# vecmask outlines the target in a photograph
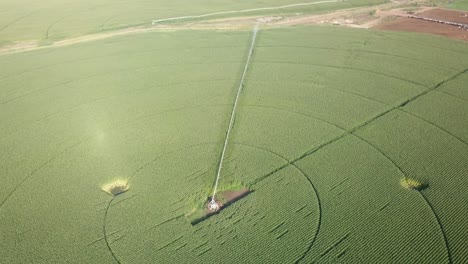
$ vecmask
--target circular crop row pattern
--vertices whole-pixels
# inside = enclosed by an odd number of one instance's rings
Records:
[[[250,32],[181,31],[124,36],[78,45],[1,56],[0,65],[9,69],[0,74],[0,155],[2,185],[0,189],[0,255],[6,263],[42,263],[65,262],[94,263],[383,263],[462,263],[468,259],[465,243],[466,182],[468,167],[468,125],[464,118],[468,112],[466,85],[468,62],[465,43],[427,36],[325,27],[297,27],[293,28],[260,30],[245,80],[219,183],[221,189],[238,184],[251,189],[250,194],[203,221],[192,225],[188,218],[211,193],[231,110],[247,55]],[[101,186],[118,178],[126,185],[114,196],[100,190]],[[413,179],[426,185],[427,189],[409,190],[399,185],[402,179]]]

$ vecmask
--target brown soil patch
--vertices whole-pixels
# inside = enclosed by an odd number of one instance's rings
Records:
[[[431,10],[428,10],[424,12],[418,13],[419,16],[436,19],[445,20],[464,24],[468,24],[468,12],[459,11],[455,10],[435,9]]]
[[[225,203],[230,203],[234,202],[250,193],[250,190],[246,188],[239,190],[230,190],[219,193],[218,195],[224,199]]]
[[[211,201],[211,197],[208,197],[205,208],[202,211],[198,209],[198,213],[194,212],[192,213],[196,213],[196,216],[189,220],[193,226],[194,225],[201,222],[206,219],[220,212],[220,211],[251,193],[250,189],[245,188],[238,190],[230,190],[219,192],[216,196],[215,202],[218,206],[218,210],[210,210],[209,205]]]
[[[403,31],[410,32],[418,32],[434,34],[457,39],[468,41],[468,31],[460,29],[455,26],[411,18],[406,17],[402,17],[395,20],[376,26],[375,28],[383,30]],[[453,10],[437,9],[432,9],[416,13],[417,16],[448,21],[457,23],[468,24],[468,12],[465,12]]]
[[[213,211],[208,209],[209,207],[209,203],[211,202],[211,198],[210,196],[207,200],[207,204],[205,214],[207,214],[214,213],[223,209],[238,200],[244,197],[250,193],[250,190],[246,188],[238,190],[228,190],[220,192],[216,195],[215,200],[218,206],[218,210]]]

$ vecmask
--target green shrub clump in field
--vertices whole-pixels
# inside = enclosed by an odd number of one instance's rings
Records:
[[[403,187],[407,189],[420,190],[421,190],[428,186],[424,183],[415,179],[413,179],[405,177],[406,178],[401,179],[400,183]]]
[[[116,181],[103,185],[101,188],[103,191],[113,196],[116,196],[127,191],[128,191],[129,187],[128,182],[125,180],[116,180]]]

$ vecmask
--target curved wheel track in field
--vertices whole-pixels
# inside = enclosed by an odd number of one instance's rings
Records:
[[[97,137],[98,136],[90,136],[82,139],[72,144],[61,151],[40,165],[35,169],[18,184],[7,196],[0,204],[0,212],[5,204],[23,184],[45,167],[67,152],[84,143]],[[156,113],[147,114],[131,120],[129,122],[121,123],[115,126],[109,128],[104,131],[111,131],[117,128],[121,128],[125,125],[131,124],[134,122],[147,118],[162,114],[173,112],[189,110],[206,107],[214,107],[225,106],[223,105],[206,105],[202,106],[186,107],[164,111]]]
[[[107,227],[107,219],[108,213],[113,202],[115,198],[115,195],[107,204],[105,208],[104,216],[103,221],[103,238],[96,240],[89,244],[91,244],[95,243],[101,240],[102,239],[104,239],[106,246],[111,254],[115,261],[120,264],[121,263],[120,261],[111,247],[109,242],[108,239],[108,234],[106,229]],[[201,143],[188,146],[181,148],[165,153],[146,163],[135,171],[128,179],[129,180],[134,177],[137,173],[152,163],[159,159],[171,154],[184,150],[191,148],[198,147],[204,145],[210,145],[217,144],[217,142],[203,142],[205,143]],[[116,204],[130,198],[134,197],[135,195],[128,198],[127,198],[113,204]],[[174,218],[175,219],[179,217]]]
[[[409,103],[424,95],[437,89],[444,84],[451,81],[455,79],[461,75],[466,73],[468,72],[468,68],[466,68],[441,81],[435,85],[414,96],[405,101],[397,107],[401,107],[404,106]]]
[[[250,107],[259,108],[272,109],[280,111],[282,111],[290,113],[304,116],[323,122],[339,129],[343,131],[346,131],[345,128],[330,122],[324,119],[319,118],[309,114],[297,111],[290,110],[285,108],[271,106],[261,105],[240,105],[243,107]]]
[[[307,254],[311,249],[318,235],[321,225],[322,218],[322,214],[321,201],[317,190],[315,186],[308,176],[298,167],[293,163],[290,163],[294,168],[296,168],[307,181],[311,187],[315,196],[317,201],[318,211],[318,215],[317,226],[316,231],[305,252],[302,253],[301,256],[294,261],[295,264],[299,263]],[[234,144],[244,146],[257,149],[260,150],[270,153],[280,158],[289,163],[289,162],[287,158],[284,157],[284,156],[272,151],[265,148],[243,143],[237,142],[235,142],[231,144]],[[260,182],[256,180],[254,184]]]
[[[107,219],[108,211],[111,205],[114,200],[115,196],[113,196],[111,200],[109,202],[105,210],[103,224],[103,234],[105,243],[109,251],[116,262],[120,264],[121,263],[110,246],[108,239],[106,227],[107,227]]]
[[[270,176],[274,173],[285,168],[291,164],[300,160],[335,142],[347,135],[351,134],[361,128],[362,128],[392,111],[401,107],[408,103],[413,101],[427,93],[436,89],[446,82],[447,82],[468,71],[468,69],[459,72],[443,80],[434,86],[430,88],[425,90],[418,94],[410,98],[405,100],[401,103],[395,106],[391,107],[380,113],[375,115],[374,117],[363,122],[357,125],[351,129],[345,131],[340,135],[320,144],[296,158],[266,174],[260,177],[258,181],[262,180]]]
[[[0,142],[1,141],[15,134],[24,129],[35,125],[39,123],[52,117],[58,116],[71,110],[79,108],[83,106],[88,105],[97,101],[103,100],[114,97],[123,95],[124,94],[131,94],[138,91],[144,91],[151,90],[154,88],[166,87],[164,88],[173,87],[179,85],[194,83],[214,82],[223,81],[230,81],[234,79],[216,79],[214,80],[204,80],[187,82],[173,83],[146,87],[139,89],[137,89],[122,91],[118,93],[93,99],[77,105],[71,106],[43,117],[39,119],[31,121],[28,125],[19,128],[4,136],[0,138]]]
[[[468,103],[468,100],[466,99],[455,95],[447,92],[446,91],[438,90],[434,90],[434,92],[437,92],[442,93],[451,97],[454,98],[464,101],[466,103]]]
[[[173,150],[160,155],[149,161],[145,163],[133,172],[127,179],[129,181],[131,180],[142,170],[158,160],[166,156],[182,151],[192,148],[208,145],[214,145],[219,142],[205,142],[182,147]],[[106,206],[105,211],[103,222],[103,230],[105,242],[108,249],[115,260],[119,263],[121,263],[115,254],[111,246],[111,243],[108,242],[108,238],[106,229],[107,225],[107,216],[113,201],[114,201],[115,195]],[[144,231],[147,231],[162,224],[166,223],[170,221],[175,220],[182,216],[178,215],[168,219],[156,225],[149,228]],[[136,194],[132,196],[127,198],[126,198],[114,203],[114,205],[118,203],[122,202],[130,198],[133,198]],[[125,194],[120,195],[126,195]]]
[[[418,191],[418,192],[423,199],[425,200],[426,204],[429,208],[437,222],[443,237],[447,251],[448,259],[449,263],[453,263],[452,256],[448,241],[446,234],[441,221],[437,214],[436,213],[433,206],[432,205],[424,194],[423,191]]]
[[[77,12],[73,12],[73,14],[72,15],[68,14],[51,23],[46,30],[45,35],[45,39],[48,40],[50,36],[50,32],[52,28],[63,20],[73,15],[81,15],[81,14],[91,10],[92,10],[101,5],[94,5],[92,6],[87,8],[83,10]]]
[[[164,157],[181,151],[206,145],[215,145],[219,143],[220,142],[203,142],[201,143],[195,144],[187,146],[182,147],[165,153],[160,155],[149,161],[145,163],[136,170],[129,176],[128,181],[129,181],[135,177],[139,172],[158,160]]]
[[[101,25],[96,28],[98,30],[102,32],[103,30],[104,32],[104,29],[107,23],[113,19],[120,16],[121,15],[123,14],[121,13],[117,14],[114,14],[106,18],[101,24]]]
[[[269,149],[258,146],[253,145],[245,143],[239,142],[232,142],[231,144],[243,146],[253,148],[267,152],[272,154],[282,159],[287,162],[288,162],[288,159],[282,155]]]
[[[385,115],[388,113],[405,105],[408,103],[413,101],[427,93],[436,89],[446,82],[447,82],[468,71],[468,69],[465,69],[451,76],[440,82],[434,86],[406,100],[401,104],[388,109],[377,115],[373,118],[366,121],[356,126],[352,129],[346,131],[342,134],[330,140],[319,145],[308,151],[301,156],[286,163],[280,166],[268,173],[260,177],[253,182],[253,184],[265,179],[270,176],[277,172],[302,159],[333,143],[350,134],[351,134],[359,138],[375,149],[385,157],[406,177],[406,175],[398,165],[384,153],[370,143],[353,133],[363,127]],[[440,231],[445,244],[445,246],[449,263],[452,263],[452,259],[451,254],[445,232],[438,217],[436,213],[426,199],[424,199],[430,208],[432,213],[438,224],[438,227]]]
[[[37,11],[32,11],[34,12],[31,12],[25,15],[15,19],[9,22],[4,26],[0,28],[0,32],[1,32],[13,24],[24,19],[24,18],[28,17]]]
[[[350,91],[349,90],[345,90],[330,86],[325,87],[327,88],[320,88],[326,90],[328,89],[338,91],[344,93],[350,94],[356,96],[369,100],[383,104],[388,105],[386,102],[380,101],[376,99],[365,96],[361,94]],[[300,81],[292,79],[283,79],[280,81],[274,81],[278,83],[280,82],[284,82],[290,84],[311,84],[308,82],[304,81]],[[256,78],[257,79],[252,79],[253,81],[258,82],[262,82],[267,83],[271,81],[269,80],[268,80]]]
[[[446,235],[441,222],[434,209],[427,199],[426,198],[421,191],[417,190],[416,190],[420,195],[423,199],[431,212],[436,222],[442,236],[446,250],[448,262],[452,264],[452,258],[450,249]],[[368,141],[362,137],[358,135],[353,133],[352,135],[359,139],[377,151],[389,161],[393,164],[394,167],[398,169],[400,173],[405,177],[403,178],[407,178],[406,174],[404,172],[400,166],[393,161],[388,155],[383,152],[373,144]]]
[[[439,218],[438,217],[431,205],[421,192],[418,191],[419,194],[423,196],[425,202],[428,206],[438,225],[437,226],[440,232],[445,243],[444,247],[445,246],[449,263],[452,263],[450,250],[448,245],[448,241],[446,238],[445,232]],[[278,171],[283,169],[290,165],[296,167],[308,180],[317,195],[317,199],[319,199],[317,190],[313,184],[304,172],[299,168],[294,164],[301,159],[297,159],[297,160],[290,162],[278,168],[264,176],[255,181],[255,183],[260,181],[273,174]],[[389,161],[391,162],[393,166],[397,168],[400,173],[405,177],[407,176],[398,165],[387,155],[370,143],[362,138],[352,133],[351,134],[359,139],[377,151]],[[311,249],[314,241],[315,241],[318,234],[318,229],[317,233],[310,245],[308,249],[301,258],[295,261],[296,264],[301,261]],[[269,152],[277,156],[277,154],[266,149],[260,148],[261,149]],[[323,147],[327,145],[332,144],[331,143],[323,145]],[[259,147],[251,146],[257,148]],[[321,149],[320,147],[317,151]]]
[[[83,139],[67,147],[63,150],[37,167],[37,168],[33,169],[31,173],[22,180],[20,182],[7,196],[0,204],[0,212],[6,203],[14,194],[20,187],[24,185],[26,181],[27,181],[31,178],[37,173],[45,167],[51,163],[60,156],[69,150],[79,145],[87,140],[88,139]]]
[[[388,74],[370,70],[351,67],[338,66],[322,64],[312,63],[291,62],[277,61],[258,61],[258,60],[254,62],[257,63],[261,63],[265,64],[269,63],[274,64],[297,65],[306,66],[316,66],[320,67],[331,68],[347,70],[363,72],[371,73],[377,75],[379,75],[391,78],[410,83],[427,88],[429,88],[428,87],[421,83],[406,79],[396,76]]]
[[[70,15],[66,15],[51,23],[46,30],[44,38],[46,40],[50,39],[49,38],[50,30],[57,24],[69,16]]]
[[[315,187],[309,177],[299,168],[294,163],[305,157],[334,142],[349,134],[353,134],[357,129],[362,127],[391,111],[396,109],[400,109],[399,107],[406,104],[411,101],[428,92],[425,92],[413,98],[408,99],[405,103],[397,107],[392,108],[377,116],[373,119],[357,126],[356,128],[347,131],[334,124],[300,112],[292,111],[280,108],[270,107],[266,106],[250,105],[250,107],[257,107],[270,108],[306,116],[322,121],[341,129],[346,133],[330,141],[324,143],[313,149],[313,152],[308,152],[304,155],[292,161],[286,159],[280,155],[269,150],[254,146],[250,146],[252,147],[264,150],[276,155],[285,160],[287,164],[274,171],[273,173],[287,166],[292,165],[301,172],[313,188],[319,204],[319,221],[316,233],[309,247],[302,257],[297,262],[303,259],[304,257],[310,250],[317,237],[320,227],[322,214],[319,196]],[[0,205],[0,211],[4,204],[18,188],[32,176],[52,162],[56,158],[76,146],[73,146],[64,150],[33,171],[32,174],[26,177]],[[446,244],[449,261],[451,262],[451,255],[446,236],[441,222],[434,210],[432,206],[422,192],[419,192],[423,197],[433,214],[438,223],[440,229]],[[112,255],[119,264],[120,262],[112,250],[108,241],[106,230],[106,223],[107,215],[114,198],[112,198],[109,202],[105,210],[103,229],[104,238],[107,246]],[[129,179],[135,175],[150,164],[158,159],[184,149],[193,147],[198,145],[193,146],[189,146],[163,154],[138,169],[135,173],[131,175]],[[406,176],[399,166],[392,161],[387,155],[372,145],[371,146],[383,155],[397,167],[402,174]],[[169,110],[163,113],[207,106],[197,106],[193,107],[185,107],[174,110]],[[429,90],[434,90],[446,81],[444,81]],[[197,145],[209,144],[217,144],[208,142],[199,144]],[[76,144],[78,145],[91,138],[89,138]],[[433,125],[441,129],[441,128],[436,125],[431,123]],[[212,105],[217,107],[223,105]],[[415,116],[425,121],[427,121],[417,116]],[[369,143],[361,138],[364,142]],[[446,132],[453,136],[453,135],[444,130]],[[238,143],[241,145],[248,145]],[[464,140],[463,143],[467,144]],[[132,120],[133,123],[136,120]]]
[[[35,67],[30,68],[26,70],[11,74],[6,76],[0,77],[0,81],[11,78],[17,77],[24,74],[34,72],[38,70],[46,69],[51,67],[60,66],[66,64],[73,64],[79,62],[87,61],[118,56],[125,54],[125,56],[140,54],[150,53],[156,51],[167,51],[180,50],[180,48],[176,48],[170,47],[172,48],[150,48],[142,50],[134,51],[128,51],[117,52],[109,54],[103,55],[98,55],[91,57],[76,59],[68,60],[57,63],[51,64]],[[244,46],[214,46],[212,47],[194,47],[194,49],[216,49],[237,48],[244,48]]]
[[[158,156],[151,160],[145,163],[131,174],[128,180],[132,180],[139,172],[153,163],[158,160],[166,156],[192,148],[194,148],[205,145],[214,145],[220,142],[205,142],[188,146],[187,146],[173,150]],[[293,164],[298,170],[306,179],[310,185],[316,197],[318,205],[318,213],[319,211],[317,229],[314,235],[314,237],[309,244],[305,252],[301,254],[300,260],[310,251],[312,245],[316,239],[320,226],[321,218],[321,205],[319,196],[315,187],[309,178],[298,168]],[[106,229],[107,221],[107,216],[113,201],[115,197],[114,196],[110,202],[107,205],[105,209],[105,214],[103,228],[104,236],[107,247],[116,261],[120,263],[107,239],[107,233]],[[282,155],[272,151],[265,148],[239,142],[233,142],[230,144],[248,147],[267,152],[282,159],[287,162],[287,158]],[[172,220],[178,219],[180,216],[174,217],[157,224],[156,226],[150,227],[150,229]],[[298,259],[296,263],[299,261]]]
[[[415,114],[405,110],[402,108],[397,109],[412,116],[417,118],[430,125],[442,131],[450,136],[454,138],[460,142],[468,146],[468,143],[459,137],[455,135],[447,130],[441,127],[426,119]]]
[[[298,170],[299,170],[309,183],[311,187],[314,191],[314,193],[316,197],[318,205],[318,211],[319,213],[317,227],[314,237],[310,242],[306,251],[304,251],[302,255],[297,259],[293,262],[296,264],[303,260],[308,253],[312,248],[318,236],[320,229],[322,221],[322,210],[320,198],[318,192],[318,191],[315,186],[312,182],[310,178],[305,174],[306,173],[293,163],[291,164]]]
[[[466,53],[465,49],[458,49],[460,50],[446,48],[446,47],[439,46],[435,46],[430,44],[432,42],[428,41],[424,41],[410,38],[416,36],[416,34],[413,36],[407,35],[405,39],[405,44],[409,44],[412,42],[417,44],[411,44],[414,45],[416,47],[428,47],[447,52],[447,51],[450,52],[461,54],[466,54]],[[387,41],[394,41],[395,39],[390,38],[388,34],[386,40]]]
[[[388,113],[405,105],[408,103],[413,101],[427,93],[436,89],[445,83],[451,80],[468,71],[468,69],[465,69],[451,76],[440,82],[434,86],[406,100],[401,104],[388,109],[381,113],[377,115],[373,118],[362,123],[356,126],[352,129],[346,131],[341,135],[328,141],[321,144],[316,147],[305,153],[301,156],[291,161],[260,177],[257,182],[262,180],[270,176],[276,172],[283,169],[296,162],[335,142],[347,135],[351,134],[359,138],[375,149],[379,152],[385,157],[406,177],[405,173],[402,170],[397,164],[384,153],[374,146],[362,138],[353,133],[363,127],[385,115]],[[450,264],[452,258],[447,239],[445,233],[437,215],[430,204],[424,199],[430,208],[432,213],[438,224],[439,230],[441,230],[441,234],[445,243],[445,247],[447,252],[447,257]]]
[[[31,91],[22,95],[3,101],[0,104],[4,105],[10,102],[30,95],[39,92],[50,89],[59,87],[75,82],[79,81],[90,80],[97,77],[100,77],[112,74],[124,72],[129,72],[160,67],[175,66],[182,66],[178,63],[176,64],[157,64],[141,67],[128,69],[124,69],[91,75],[85,77],[67,81],[54,85],[45,87]],[[224,64],[232,64],[239,63],[239,60],[234,62],[227,62],[195,63],[186,63],[182,65],[201,65]]]
[[[326,50],[337,51],[352,52],[368,54],[374,54],[404,59],[412,61],[419,62],[429,65],[433,66],[438,66],[437,64],[435,65],[433,62],[404,56],[396,54],[381,52],[365,50],[357,49],[343,49],[326,47],[312,46],[289,45],[281,45],[277,46],[271,45],[264,45],[262,46],[258,46],[258,48],[297,48],[308,49],[315,50],[313,49]],[[458,69],[449,67],[449,69],[456,70]],[[446,67],[439,67],[442,68],[446,69]]]

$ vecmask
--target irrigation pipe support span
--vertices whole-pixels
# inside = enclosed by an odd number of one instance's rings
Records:
[[[254,28],[253,31],[251,43],[248,55],[240,81],[237,93],[234,102],[230,117],[229,125],[226,134],[220,159],[218,166],[215,183],[212,198],[211,196],[210,208],[216,209],[218,208],[217,204],[215,200],[215,196],[217,191],[219,180],[226,151],[230,134],[234,123],[236,112],[237,107],[240,95],[242,91],[244,84],[245,77],[248,69],[253,52],[258,31],[259,31],[259,24],[257,23]]]

